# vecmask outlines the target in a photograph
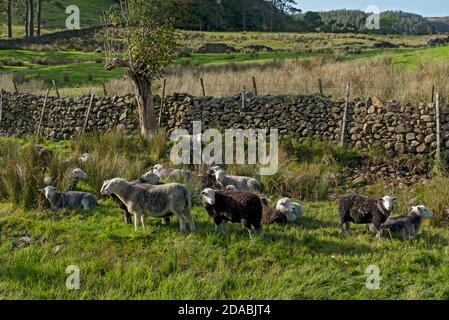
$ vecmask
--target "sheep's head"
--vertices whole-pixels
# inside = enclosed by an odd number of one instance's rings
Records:
[[[92,155],[89,153],[85,153],[81,155],[80,154],[79,161],[83,163],[84,163],[92,159]]]
[[[215,177],[218,182],[222,183],[224,181],[225,177],[226,176],[224,171],[222,170],[219,170],[215,171]]]
[[[384,196],[384,197],[379,199],[379,200],[382,205],[382,206],[386,211],[391,212],[394,208],[396,204],[396,197]]]
[[[288,213],[286,214],[293,212],[294,208],[291,199],[287,198],[282,198],[284,199],[281,199],[277,202],[276,209],[284,213]]]
[[[233,185],[229,185],[225,187],[225,191],[230,191],[234,192],[238,191],[237,187]]]
[[[160,164],[156,164],[153,168],[153,173],[157,174],[158,176],[162,170],[163,170],[164,166]]]
[[[78,168],[77,168],[72,171],[72,172],[75,179],[79,180],[83,180],[87,179],[87,173],[85,173],[82,169]]]
[[[208,205],[214,205],[215,203],[215,192],[214,190],[210,188],[205,188],[201,193],[202,200],[203,204]]]
[[[268,198],[264,196],[260,198],[262,205],[267,206],[269,206],[271,204],[271,200]]]
[[[43,189],[43,190],[46,198],[50,200],[51,199],[54,197],[57,192],[56,188],[52,186],[48,186]]]
[[[125,183],[127,183],[126,180],[119,178],[113,178],[115,179],[105,181],[101,189],[101,194],[106,195],[117,193],[119,186]]]
[[[156,185],[160,183],[160,177],[155,173],[151,171],[150,171],[146,173],[140,178],[146,183]]]
[[[292,210],[286,214],[287,220],[290,222],[292,222],[304,216],[304,209],[299,203],[295,203],[293,202],[292,204],[293,210]]]
[[[413,206],[412,209],[412,213],[414,213],[423,218],[432,218],[433,216],[433,212],[425,206],[423,205],[419,205],[421,206]]]

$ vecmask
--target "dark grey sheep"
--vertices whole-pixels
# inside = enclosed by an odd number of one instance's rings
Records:
[[[404,239],[412,239],[416,237],[419,233],[421,228],[422,220],[428,218],[432,218],[434,213],[425,206],[421,205],[419,206],[414,206],[409,214],[401,216],[394,217],[390,217],[382,224],[381,229],[381,236],[387,236],[396,237]],[[375,233],[376,231],[373,225],[370,225],[370,231]]]
[[[346,230],[348,234],[350,231],[350,223],[352,222],[358,224],[373,224],[378,233],[378,237],[381,237],[380,232],[381,225],[386,221],[391,212],[394,208],[396,198],[388,196],[378,199],[372,199],[357,195],[350,195],[339,198],[340,221],[339,228],[341,234],[343,225],[346,224]]]
[[[217,191],[209,188],[203,190],[201,194],[203,205],[211,218],[213,218],[215,225],[215,230],[218,231],[221,225],[225,225],[226,222],[241,223],[248,231],[251,238],[254,233],[262,233],[262,206],[260,198],[256,195],[252,193],[246,192]]]

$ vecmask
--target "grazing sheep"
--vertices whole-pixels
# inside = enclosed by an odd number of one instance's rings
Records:
[[[203,205],[210,217],[214,219],[216,233],[218,231],[221,225],[225,225],[226,222],[241,223],[248,231],[251,238],[254,232],[262,233],[262,228],[261,222],[262,218],[262,206],[260,198],[255,194],[247,192],[238,192],[218,191],[208,188],[201,191],[202,201]]]
[[[68,188],[69,190],[73,190],[77,189],[78,183],[78,182],[82,180],[86,180],[88,176],[87,175],[82,169],[78,168],[77,168],[72,171],[72,179]]]
[[[39,166],[44,170],[45,170],[49,167],[51,160],[53,156],[53,152],[50,150],[46,149],[41,145],[35,145],[34,148],[35,151],[38,159]]]
[[[161,178],[159,179],[174,179],[178,178],[191,179],[193,173],[187,170],[174,169],[166,168],[162,165],[158,164],[154,166],[153,171],[156,174]]]
[[[276,206],[276,209],[284,213],[286,216],[288,222],[292,222],[304,216],[304,208],[298,203],[293,202],[288,198],[284,198],[279,200]]]
[[[350,196],[341,197],[339,201],[340,221],[339,228],[341,234],[343,225],[346,224],[346,232],[350,233],[350,223],[352,222],[358,224],[368,224],[373,223],[374,226],[378,233],[378,237],[381,237],[380,233],[381,225],[386,221],[394,207],[396,198],[388,196],[378,199],[372,199],[357,195],[348,195]]]
[[[261,187],[259,181],[255,179],[250,177],[238,176],[232,176],[226,175],[223,170],[219,170],[215,172],[216,179],[222,188],[224,188],[230,185],[234,185],[238,191],[251,192],[256,193],[260,191]]]
[[[43,189],[45,196],[49,201],[53,211],[58,211],[62,209],[71,209],[78,210],[82,209],[87,210],[91,210],[95,208],[97,203],[95,198],[92,194],[83,192],[76,192],[72,191],[68,192],[58,192],[53,186],[48,186]]]
[[[213,189],[219,188],[218,182],[216,181],[215,174],[209,170],[204,174],[199,174],[198,177],[200,182],[203,189],[208,188],[215,188]]]
[[[433,213],[425,206],[421,205],[419,206],[413,206],[411,212],[407,215],[400,216],[394,217],[390,217],[382,224],[381,229],[381,236],[390,235],[390,237],[396,237],[404,239],[412,239],[416,237],[420,231],[423,218],[424,219],[433,217]],[[373,225],[370,225],[370,231],[376,234],[376,230]]]
[[[101,194],[116,194],[121,201],[126,204],[128,211],[134,214],[134,218],[135,230],[138,231],[139,221],[145,229],[145,216],[147,215],[158,218],[163,218],[173,214],[178,217],[180,224],[180,229],[183,233],[186,229],[186,218],[191,231],[195,231],[195,224],[192,217],[191,210],[191,198],[190,193],[187,188],[180,184],[152,185],[141,186],[132,184],[123,179],[116,178],[111,180],[105,181],[101,189]]]
[[[85,153],[80,155],[79,160],[82,163],[84,163],[89,161],[93,159],[93,158],[92,154],[88,153]]]

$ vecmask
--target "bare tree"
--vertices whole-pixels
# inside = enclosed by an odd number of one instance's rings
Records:
[[[41,16],[42,4],[42,0],[37,0],[37,13],[36,11],[37,18],[36,16],[37,22],[36,31],[36,35],[39,36],[41,35]]]
[[[107,38],[105,51],[106,55],[106,69],[111,70],[121,66],[127,69],[128,75],[135,87],[135,96],[137,101],[141,136],[148,138],[158,130],[158,123],[154,106],[152,87],[154,81],[161,77],[165,68],[172,60],[172,53],[176,45],[177,34],[171,23],[171,16],[174,11],[171,0],[122,0],[120,7],[113,8],[105,16],[105,33]],[[114,38],[119,34],[125,39],[125,48],[124,52],[115,51]]]
[[[8,39],[12,39],[13,35],[12,28],[12,0],[8,0],[7,3],[7,35]]]
[[[27,14],[28,12],[27,19],[28,33],[28,37],[33,37],[34,35],[34,5],[33,0],[27,0]]]

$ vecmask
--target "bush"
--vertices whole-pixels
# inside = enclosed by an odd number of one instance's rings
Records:
[[[5,66],[16,67],[22,66],[24,65],[23,61],[12,59],[2,59],[1,61],[0,59],[1,64]]]

